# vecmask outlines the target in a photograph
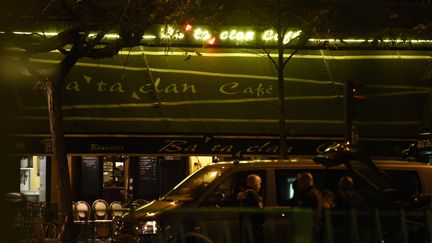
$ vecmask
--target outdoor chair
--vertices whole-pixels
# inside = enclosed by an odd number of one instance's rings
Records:
[[[105,239],[109,238],[110,234],[110,222],[108,222],[109,210],[109,206],[107,202],[103,199],[98,199],[93,202],[92,207],[93,214],[94,218],[94,225],[95,235],[96,237],[101,239]]]
[[[90,219],[91,215],[91,208],[89,204],[85,201],[77,201],[75,204],[74,210],[74,214],[75,224],[79,224],[78,225],[79,230],[78,237],[81,240],[85,240],[91,238],[93,234],[93,230]]]
[[[120,201],[112,201],[110,205],[110,209],[111,217],[113,218],[117,216],[122,216],[123,213],[125,209]]]
[[[79,201],[75,203],[74,214],[75,220],[80,221],[89,221],[90,219],[91,214],[91,210],[90,206],[87,202],[83,201]]]
[[[109,206],[107,202],[103,199],[98,199],[93,202],[92,207],[93,215],[95,220],[106,220],[108,219],[109,211]]]

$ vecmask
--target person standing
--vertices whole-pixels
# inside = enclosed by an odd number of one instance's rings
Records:
[[[263,224],[264,218],[262,214],[253,214],[248,212],[243,214],[240,214],[241,242],[247,243],[258,243],[265,242]],[[246,189],[238,193],[237,198],[240,206],[244,207],[263,208],[263,200],[259,193],[261,186],[262,181],[258,175],[254,174],[250,174],[246,180]]]
[[[335,196],[333,192],[331,190],[325,189],[321,191],[322,198],[322,202],[323,200],[322,207],[326,209],[330,209],[334,207],[334,200]]]
[[[337,209],[355,209],[359,210],[364,209],[366,208],[366,204],[364,200],[361,196],[354,188],[354,184],[353,179],[349,176],[343,176],[345,177],[341,177],[338,183],[339,189],[334,201],[336,210]]]
[[[320,209],[321,207],[321,194],[314,186],[314,182],[312,174],[308,172],[306,172],[298,174],[296,181],[297,181],[296,185],[297,189],[296,191],[295,206],[302,207],[308,207],[316,209]]]
[[[323,204],[322,199],[321,192],[315,188],[314,183],[314,179],[311,173],[307,172],[303,172],[298,174],[296,181],[296,189],[294,201],[294,205],[292,206],[299,207],[304,207],[313,209],[313,238],[314,242],[320,242],[322,234],[322,208]]]
[[[353,179],[349,176],[341,177],[338,183],[339,188],[335,198],[335,204],[334,208],[345,212],[345,213],[336,218],[334,227],[339,231],[335,239],[339,242],[371,242],[370,235],[371,235],[370,228],[366,226],[368,222],[367,218],[361,217],[361,215],[355,212],[359,210],[363,210],[367,209],[365,201],[362,197],[354,188],[354,184]],[[354,221],[357,225],[352,225]],[[354,219],[353,215],[357,215]]]

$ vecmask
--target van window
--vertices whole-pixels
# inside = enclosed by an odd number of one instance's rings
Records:
[[[403,184],[400,184],[399,187],[404,190],[409,194],[407,195],[412,195],[416,193],[422,193],[422,189],[419,175],[417,171],[403,170],[385,170],[385,171],[390,177],[395,179],[396,182],[403,182]]]
[[[183,201],[190,201],[194,200],[200,196],[204,192],[208,185],[212,182],[222,174],[222,168],[217,167],[208,166],[210,167],[205,167],[197,171],[183,181],[172,190],[165,195],[164,199],[168,200]]]
[[[281,206],[285,206],[289,204],[289,200],[294,196],[293,182],[294,182],[297,176],[298,171],[288,170],[276,170],[276,193],[277,205]]]
[[[211,206],[217,205],[218,206],[239,206],[237,199],[238,193],[246,188],[246,179],[249,174],[256,174],[261,177],[262,182],[262,186],[259,194],[263,197],[263,201],[265,202],[266,180],[266,170],[260,170],[258,171],[244,171],[235,173],[222,182],[206,199],[204,202],[204,205]]]
[[[354,181],[354,188],[360,193],[370,206],[379,207],[384,203],[383,199],[379,195],[379,188],[376,188],[374,183],[355,173],[351,173],[347,170],[341,169],[321,169],[303,170],[281,169],[275,171],[276,181],[276,195],[277,205],[281,206],[285,206],[289,205],[289,201],[293,196],[293,190],[292,185],[298,173],[305,172],[309,172],[313,174],[315,187],[319,190],[329,190],[335,194],[338,192],[338,182],[341,177],[346,176],[351,176]],[[407,197],[412,196],[416,193],[421,193],[422,191],[420,178],[417,171],[409,170],[384,170],[390,177],[392,179],[397,182],[404,182],[399,187]]]
[[[421,196],[425,193],[422,187],[421,179],[418,171],[414,170],[385,170],[385,172],[395,179],[398,184],[398,186],[403,192],[399,194],[403,197],[402,199],[411,203],[415,207],[419,208],[428,206],[431,202],[431,196]]]
[[[293,197],[294,193],[293,184],[298,174],[304,172],[310,172],[313,176],[314,180],[314,184],[317,189],[321,191],[327,190],[332,192],[334,194],[338,191],[338,182],[341,177],[346,176],[351,176],[354,180],[355,184],[354,185],[356,189],[360,189],[364,191],[373,191],[372,187],[356,175],[350,174],[349,171],[340,169],[321,169],[301,170],[285,169],[275,170],[276,184],[276,195],[277,205],[281,206],[285,206],[289,205],[289,200]]]

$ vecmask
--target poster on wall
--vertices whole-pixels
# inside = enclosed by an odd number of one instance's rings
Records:
[[[27,168],[21,168],[20,173],[20,190],[21,192],[26,191],[30,191],[30,172],[31,170]]]

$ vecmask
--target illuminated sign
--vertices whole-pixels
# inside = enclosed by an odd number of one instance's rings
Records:
[[[198,29],[194,30],[193,35],[195,40],[201,40],[206,41],[210,39],[212,37],[208,30],[204,30],[201,28],[196,28]]]
[[[268,44],[277,42],[278,38],[278,34],[273,30],[267,30],[258,35],[255,31],[251,30],[238,29],[234,28],[226,29],[211,30],[208,28],[201,26],[193,26],[188,24],[182,29],[177,29],[172,26],[165,26],[160,29],[159,39],[162,40],[168,39],[172,41],[181,41],[185,39],[187,35],[191,35],[191,38],[195,41],[199,43],[205,43],[213,45],[217,42],[222,44],[235,42],[236,43],[243,43],[257,41],[259,36],[262,39],[258,39]],[[288,31],[284,36],[283,43],[286,44],[292,40],[296,38],[301,35],[301,30],[295,30],[293,31]]]
[[[184,38],[184,34],[180,32],[180,31],[176,29],[171,26],[165,26],[160,29],[160,38],[163,39],[182,39]]]
[[[289,31],[284,35],[283,44],[287,44],[288,43],[292,40],[296,38],[301,35],[301,30],[297,30],[299,31]],[[278,39],[278,34],[273,31],[275,30],[266,30],[262,35],[263,40],[266,41],[277,41]]]
[[[249,31],[243,32],[245,31],[240,31],[233,29],[234,30],[226,31],[222,31],[219,36],[220,39],[223,40],[227,40],[246,41],[253,41],[255,37],[255,32],[253,31]]]
[[[152,44],[168,42],[171,44],[187,44],[226,45],[248,45],[253,44],[276,45],[279,38],[278,33],[273,29],[269,29],[262,31],[255,31],[249,27],[243,26],[236,27],[232,26],[225,27],[203,26],[194,26],[187,22],[184,26],[158,25],[151,26],[143,36],[143,42],[150,40]],[[337,39],[329,38],[323,39],[309,38],[308,41],[314,43],[326,42],[345,45],[350,44],[375,43],[376,39]],[[424,39],[410,39],[406,40],[398,39],[381,39],[378,43],[389,43],[395,45],[432,45],[432,40]],[[287,44],[299,37],[303,31],[296,29],[288,29],[283,37],[283,44]],[[56,36],[59,32],[30,32],[14,31],[13,33],[19,35],[31,35],[35,33],[48,37]],[[104,37],[105,40],[110,40],[122,38],[118,33],[107,33]],[[89,38],[93,38],[98,34],[93,32],[89,34]],[[7,33],[0,30],[0,34]]]

